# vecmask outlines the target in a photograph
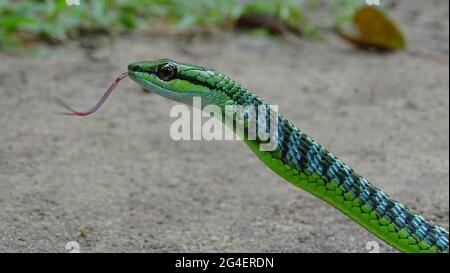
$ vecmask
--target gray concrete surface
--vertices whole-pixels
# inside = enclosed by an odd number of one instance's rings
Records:
[[[207,252],[366,252],[366,243],[373,240],[380,242],[382,252],[396,252],[330,206],[282,180],[261,163],[244,144],[236,141],[203,141],[175,142],[169,137],[171,101],[153,94],[145,94],[130,80],[124,81],[98,113],[85,119],[55,115],[60,109],[50,98],[57,95],[78,108],[89,108],[131,61],[164,57],[210,66],[227,74],[270,102],[279,105],[280,112],[360,173],[389,194],[434,221],[448,228],[449,214],[449,132],[448,1],[417,1],[401,1],[391,14],[404,30],[410,43],[410,50],[417,53],[378,54],[356,50],[332,35],[326,33],[327,43],[302,42],[295,44],[265,38],[229,33],[221,36],[191,40],[132,36],[119,37],[113,45],[105,45],[89,52],[75,45],[53,49],[45,56],[0,53],[0,252],[65,252],[66,242],[80,242],[82,252]]]

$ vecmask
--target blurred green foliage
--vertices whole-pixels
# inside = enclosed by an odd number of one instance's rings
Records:
[[[63,0],[0,0],[0,47],[18,47],[31,40],[45,40],[50,42],[59,43],[84,33],[95,32],[101,32],[109,34],[115,34],[135,29],[160,30],[160,32],[169,30],[181,32],[191,29],[197,29],[207,30],[231,27],[236,20],[244,14],[252,12],[272,15],[277,17],[290,26],[294,26],[305,33],[314,33],[314,25],[309,22],[301,10],[304,5],[317,5],[316,0],[173,0],[80,0],[80,6],[70,6]],[[335,0],[338,6],[350,7],[361,0]]]

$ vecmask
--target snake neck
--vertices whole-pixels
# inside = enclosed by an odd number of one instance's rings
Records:
[[[271,151],[261,151],[258,146],[263,142],[257,135],[256,139],[250,140],[243,136],[244,141],[266,165],[289,182],[307,191],[331,204],[380,238],[401,251],[410,252],[448,252],[448,231],[440,226],[435,225],[399,202],[396,201],[368,181],[303,132],[281,115],[276,115],[277,122],[275,130],[269,130],[271,134],[276,134],[276,147]],[[225,76],[221,75],[223,84],[215,87],[214,96],[205,98],[207,101],[223,107],[228,104],[259,107],[265,108],[267,112],[271,111],[268,103],[232,80]],[[266,125],[260,125],[263,120],[266,124],[267,119],[255,118],[256,126],[271,129]],[[247,122],[244,129],[251,130]],[[238,122],[235,114],[234,121]]]

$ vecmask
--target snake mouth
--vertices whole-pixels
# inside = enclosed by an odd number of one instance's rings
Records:
[[[159,86],[152,82],[152,81],[149,77],[153,76],[152,75],[152,73],[148,73],[143,71],[129,70],[128,73],[128,75],[130,78],[131,79],[137,83],[145,89],[149,91],[156,91],[153,89],[155,89]]]
[[[132,70],[128,72],[129,77],[147,91],[152,92],[172,100],[185,102],[188,95],[187,93],[183,94],[163,87],[158,84],[158,79],[155,73],[151,71],[147,72],[148,71],[138,71]]]
[[[128,75],[132,80],[136,81],[140,78],[139,75],[142,74],[142,73],[131,70],[128,71]]]
[[[146,74],[150,75],[155,73],[152,71],[144,71],[143,65],[139,62],[135,62],[128,65],[128,74],[131,79],[142,85],[143,82],[146,82],[145,77],[146,79]]]
[[[154,71],[142,70],[144,69],[138,65],[140,64],[134,65],[132,64],[128,66],[129,71],[128,73],[129,77],[147,91],[155,93],[166,98],[186,104],[191,105],[192,103],[192,98],[197,95],[198,97],[200,94],[194,90],[183,90],[182,92],[170,89],[171,88],[164,87],[164,81],[160,80]]]

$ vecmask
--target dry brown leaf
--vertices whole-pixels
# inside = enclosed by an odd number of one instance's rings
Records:
[[[377,8],[366,6],[359,9],[354,13],[353,21],[359,32],[357,35],[349,34],[345,31],[341,29],[338,30],[339,35],[346,40],[358,46],[365,48],[373,48],[385,50],[398,50],[406,48],[406,42],[402,33],[395,23],[390,18]]]

